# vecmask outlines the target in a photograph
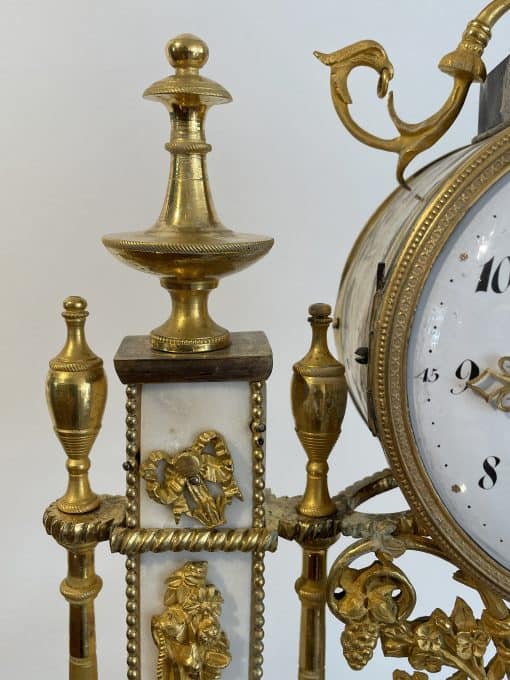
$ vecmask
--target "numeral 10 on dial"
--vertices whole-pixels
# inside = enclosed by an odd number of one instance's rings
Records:
[[[506,292],[510,287],[510,256],[506,256],[495,265],[494,256],[483,265],[479,280],[476,287],[475,292],[493,292],[499,294]]]

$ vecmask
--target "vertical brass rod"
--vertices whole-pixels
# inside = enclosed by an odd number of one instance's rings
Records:
[[[300,641],[299,652],[299,667],[298,676],[299,680],[324,680],[325,676],[325,590],[327,574],[326,566],[327,548],[306,547],[305,543],[303,550],[302,575],[296,582],[296,590],[301,603]]]
[[[69,680],[97,680],[98,676],[97,665],[95,631],[94,600],[102,588],[102,579],[96,575],[94,567],[94,555],[95,543],[90,543],[68,549],[68,573],[61,585],[60,591],[69,604]]]

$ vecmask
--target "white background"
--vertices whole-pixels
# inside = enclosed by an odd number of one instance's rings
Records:
[[[388,0],[301,2],[237,2],[233,0],[69,2],[3,0],[0,33],[1,140],[0,171],[2,242],[2,419],[3,471],[0,477],[3,526],[0,654],[3,678],[62,678],[66,676],[67,611],[57,587],[66,570],[64,551],[42,532],[41,517],[45,506],[65,489],[64,455],[51,430],[43,389],[48,360],[59,351],[65,333],[59,309],[64,296],[78,293],[89,300],[88,336],[92,348],[105,359],[109,380],[109,397],[102,433],[93,452],[92,484],[100,492],[123,492],[124,394],[113,370],[112,357],[124,334],[144,334],[167,318],[169,302],[157,280],[118,264],[99,243],[102,234],[150,227],[160,210],[168,169],[168,120],[163,107],[140,99],[145,87],[169,72],[162,50],[167,39],[182,32],[195,32],[208,42],[211,55],[204,72],[232,92],[234,103],[213,109],[208,120],[209,172],[217,209],[227,227],[274,235],[277,243],[267,257],[249,270],[222,282],[210,301],[216,320],[233,330],[265,329],[274,348],[275,366],[269,385],[268,482],[278,494],[295,494],[303,489],[305,458],[294,435],[289,402],[291,364],[303,355],[308,345],[307,306],[314,301],[334,302],[341,269],[358,230],[394,185],[395,156],[362,147],[344,131],[334,113],[329,94],[329,71],[311,56],[313,50],[331,51],[363,38],[373,38],[384,44],[395,66],[396,107],[400,116],[412,121],[427,117],[441,105],[450,88],[450,79],[435,68],[441,56],[455,47],[467,22],[480,8],[479,0]],[[292,586],[300,567],[298,547],[282,543],[278,554],[267,558],[266,678],[295,678],[299,610]],[[123,560],[100,546],[96,566],[106,583],[97,603],[97,627],[101,677],[124,678]],[[331,459],[331,487],[334,492],[385,465],[383,454],[350,406],[341,440]],[[416,615],[428,614],[436,605],[450,611],[459,587],[451,584],[450,571],[431,558],[410,556],[401,560],[421,595]],[[384,106],[375,96],[376,75],[367,72],[353,76],[351,88],[359,117],[370,130],[391,135]],[[456,126],[442,143],[418,163],[468,142],[476,131],[477,89],[476,85]],[[341,625],[328,618],[328,676],[352,677],[337,648]],[[510,25],[505,18],[485,56],[490,69],[506,55]],[[390,670],[406,664],[377,657],[360,678],[390,677]],[[377,506],[391,510],[402,504],[395,494]]]

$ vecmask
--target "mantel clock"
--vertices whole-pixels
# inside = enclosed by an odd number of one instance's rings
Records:
[[[205,161],[211,149],[203,131],[208,108],[231,100],[228,90],[201,74],[209,56],[206,43],[189,33],[175,37],[165,48],[173,73],[149,86],[144,96],[163,102],[171,118],[169,182],[159,219],[147,230],[106,235],[102,243],[122,262],[158,277],[173,301],[170,318],[147,335],[123,338],[114,361],[117,376],[126,386],[126,494],[121,497],[94,494],[88,481],[89,453],[99,431],[106,398],[106,379],[102,363],[85,340],[86,300],[74,295],[64,301],[67,342],[50,364],[46,395],[56,433],[67,455],[68,488],[44,513],[45,528],[68,552],[68,573],[60,589],[70,608],[69,679],[97,680],[93,602],[102,585],[93,568],[96,543],[109,540],[111,550],[126,557],[127,680],[258,680],[262,677],[264,621],[264,556],[276,550],[279,538],[296,541],[302,549],[302,572],[295,585],[301,604],[299,680],[324,680],[326,607],[344,625],[340,639],[346,661],[355,670],[365,667],[379,642],[386,656],[406,658],[414,671],[395,670],[393,680],[427,680],[428,674],[453,668],[452,680],[502,680],[510,669],[510,526],[505,520],[510,470],[507,448],[510,407],[510,104],[510,56],[487,77],[482,56],[496,21],[510,9],[510,0],[494,0],[468,25],[457,48],[442,59],[438,67],[454,80],[451,92],[441,109],[421,123],[408,124],[397,115],[391,91],[387,106],[398,135],[383,140],[359,127],[350,114],[349,72],[362,65],[378,72],[378,96],[386,97],[394,69],[384,49],[375,41],[362,41],[328,54],[314,53],[330,70],[332,100],[343,125],[361,142],[397,154],[397,188],[376,211],[358,237],[344,269],[334,314],[327,303],[315,303],[308,307],[312,336],[309,352],[293,366],[291,398],[297,436],[308,457],[304,495],[278,498],[265,488],[266,382],[272,370],[272,352],[263,331],[229,332],[210,318],[207,299],[222,278],[253,264],[271,249],[273,238],[236,232],[223,225],[214,208]],[[373,434],[380,439],[390,466],[331,496],[328,487],[328,459],[340,434],[348,392]],[[396,561],[406,550],[418,550],[448,561],[458,569],[454,579],[479,593],[483,609],[480,617],[458,596],[450,614],[437,607],[427,616],[411,617],[417,600],[413,585]],[[406,168],[417,155],[434,144],[454,123],[472,83],[483,82],[479,134],[470,145],[446,155],[408,178]],[[364,502],[399,485],[410,509],[388,515],[359,511]],[[327,553],[342,535],[354,539],[327,569]],[[327,336],[332,323],[340,362],[329,352]],[[375,558],[368,566],[357,561],[370,555]]]
[[[390,92],[389,110],[400,134],[393,140],[379,140],[355,125],[349,113],[348,74],[357,65],[371,66],[379,72],[379,96],[384,95],[394,70],[382,47],[367,40],[329,55],[316,55],[331,68],[332,97],[338,114],[349,130],[367,144],[398,152],[397,177],[401,185],[380,206],[359,235],[343,273],[335,311],[337,349],[345,368],[352,398],[374,434],[379,437],[400,487],[418,516],[453,562],[506,597],[510,596],[510,527],[502,520],[508,504],[507,491],[510,467],[506,452],[510,397],[510,360],[508,354],[508,315],[510,311],[510,132],[499,120],[482,120],[480,133],[471,145],[450,153],[404,180],[404,170],[413,157],[443,134],[472,80],[486,80],[481,55],[493,24],[510,3],[493,2],[468,26],[457,50],[442,59],[439,67],[454,78],[453,94],[440,112],[423,123],[412,126],[398,119]],[[503,81],[507,66],[504,62],[485,84],[485,110],[501,115],[505,105],[490,82]]]

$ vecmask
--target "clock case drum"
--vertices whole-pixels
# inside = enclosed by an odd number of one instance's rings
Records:
[[[343,273],[336,306],[336,341],[340,359],[345,365],[350,393],[359,411],[373,432],[380,440],[399,485],[416,515],[451,560],[465,571],[508,598],[510,594],[510,570],[472,538],[468,527],[463,528],[449,510],[424,461],[424,452],[418,443],[410,409],[409,371],[410,367],[409,348],[416,314],[437,261],[483,198],[510,171],[510,131],[507,127],[468,146],[439,159],[418,172],[384,201],[358,236]],[[425,376],[425,382],[436,380],[434,374]],[[452,366],[453,385],[459,385]],[[475,395],[467,391],[466,397],[476,399]],[[451,427],[463,425],[452,421]],[[480,402],[480,408],[491,408]]]

